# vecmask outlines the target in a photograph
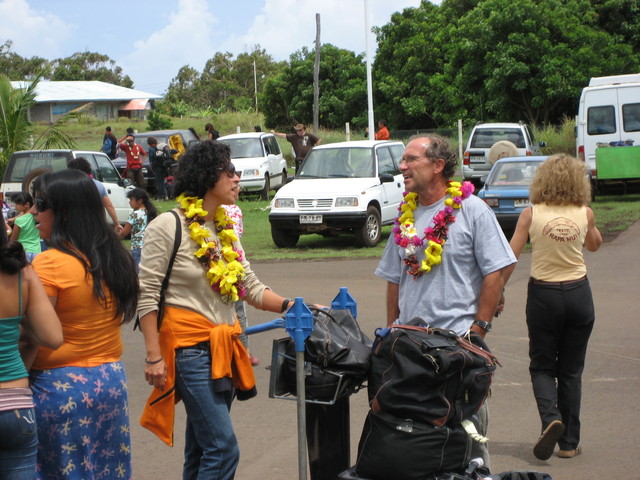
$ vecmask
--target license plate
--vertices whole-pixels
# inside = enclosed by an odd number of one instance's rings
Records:
[[[531,206],[529,199],[515,199],[514,202],[514,207],[519,208],[523,208]]]
[[[320,215],[304,214],[305,215],[300,215],[299,220],[300,224],[318,224],[322,223],[323,217],[324,216]]]
[[[470,156],[470,162],[473,163],[485,163],[485,157],[483,156]]]

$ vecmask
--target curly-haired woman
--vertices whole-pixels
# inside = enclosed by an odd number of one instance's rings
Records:
[[[189,149],[179,163],[176,188],[180,207],[172,211],[177,214],[181,237],[164,297],[165,302],[164,313],[159,331],[157,317],[162,284],[171,258],[177,231],[176,218],[171,212],[161,214],[147,226],[140,267],[140,294],[139,311],[146,349],[145,378],[154,388],[143,413],[141,424],[152,431],[167,444],[172,445],[175,399],[183,400],[187,415],[183,479],[229,480],[234,477],[239,458],[239,451],[229,412],[234,392],[241,400],[255,395],[255,381],[249,357],[239,338],[242,332],[233,304],[241,297],[256,308],[281,313],[291,305],[292,301],[276,294],[258,280],[246,259],[233,225],[223,206],[235,203],[239,192],[239,178],[231,161],[229,147],[223,143],[207,140]]]
[[[593,300],[582,252],[582,246],[593,252],[602,244],[602,237],[595,223],[594,213],[588,205],[591,197],[591,188],[583,162],[566,154],[557,154],[547,158],[538,169],[530,187],[530,199],[533,205],[521,213],[510,245],[518,257],[529,238],[532,246],[531,278],[529,282],[526,312],[529,337],[530,375],[542,425],[542,433],[534,447],[534,456],[545,461],[553,454],[557,442],[559,448],[558,457],[571,458],[581,453],[580,436],[581,376],[583,372],[588,342],[595,320]]]

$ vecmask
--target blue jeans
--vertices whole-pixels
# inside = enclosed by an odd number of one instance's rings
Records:
[[[184,403],[187,415],[185,449],[185,462],[183,470],[183,480],[233,480],[239,460],[239,449],[229,413],[233,392],[229,390],[218,392],[214,390],[214,383],[211,377],[211,360],[208,344],[178,349],[176,353],[176,390]]]
[[[0,412],[0,450],[0,478],[11,480],[32,480],[36,478],[36,467],[37,447],[38,443],[36,421],[33,407]]]
[[[131,249],[131,255],[134,261],[136,267],[136,271],[139,272],[139,266],[141,258],[141,251],[140,247],[135,249]]]

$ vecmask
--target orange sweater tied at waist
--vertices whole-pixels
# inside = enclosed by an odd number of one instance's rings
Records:
[[[140,424],[151,431],[169,446],[173,446],[175,406],[180,400],[175,390],[175,351],[179,348],[192,346],[208,341],[210,345],[212,364],[212,379],[230,378],[236,390],[247,392],[255,390],[255,379],[248,353],[239,339],[242,330],[238,322],[233,325],[223,324],[215,325],[198,313],[175,307],[166,306],[159,338],[161,350],[167,369],[167,377],[163,391],[154,387],[141,416]]]

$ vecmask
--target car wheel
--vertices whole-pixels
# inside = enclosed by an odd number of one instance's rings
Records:
[[[288,248],[295,247],[299,239],[300,235],[292,230],[287,229],[283,229],[271,226],[271,230],[272,238],[275,244],[279,248]]]
[[[371,206],[367,209],[365,222],[358,233],[356,234],[361,244],[366,247],[372,247],[379,243],[381,238],[381,221],[379,212],[375,207]]]
[[[22,183],[22,191],[27,192],[33,195],[33,191],[32,189],[34,181],[40,176],[44,174],[49,173],[52,171],[50,168],[44,167],[40,167],[33,170],[26,175]]]
[[[269,198],[270,184],[270,179],[268,174],[269,173],[265,174],[265,182],[264,187],[260,192],[260,198],[264,200],[268,200]]]

